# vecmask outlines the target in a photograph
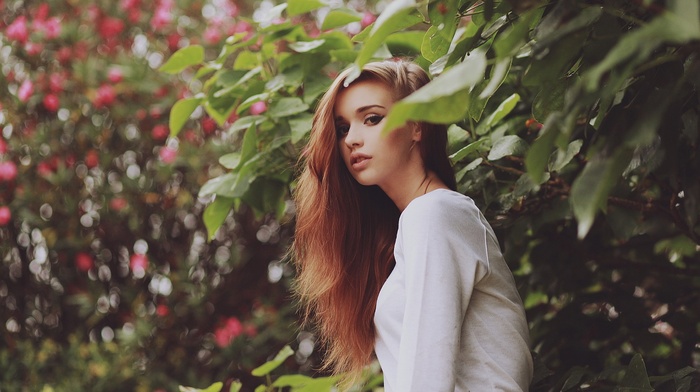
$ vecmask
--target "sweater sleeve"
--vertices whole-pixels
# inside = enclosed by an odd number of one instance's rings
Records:
[[[455,391],[456,366],[469,366],[457,362],[464,320],[474,287],[488,272],[487,230],[480,221],[477,207],[471,202],[445,206],[434,203],[418,201],[410,206],[402,214],[399,232],[405,266],[405,308],[398,360],[398,391]]]

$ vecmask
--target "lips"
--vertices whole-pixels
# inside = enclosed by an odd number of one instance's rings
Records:
[[[368,163],[371,158],[372,157],[365,154],[359,153],[353,153],[350,157],[351,165],[353,169],[358,170],[364,168]]]

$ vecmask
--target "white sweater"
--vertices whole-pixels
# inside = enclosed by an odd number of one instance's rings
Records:
[[[438,189],[414,199],[401,214],[394,253],[397,264],[379,293],[374,319],[377,332],[375,351],[384,374],[385,392],[527,391],[532,378],[533,365],[529,347],[529,334],[523,306],[511,273],[503,258],[496,238],[490,226],[471,199],[452,190]]]

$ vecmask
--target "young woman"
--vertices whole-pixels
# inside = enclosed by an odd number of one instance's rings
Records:
[[[326,367],[355,377],[376,353],[384,374],[386,392],[433,391],[527,391],[533,373],[525,312],[510,271],[503,259],[494,233],[471,199],[455,191],[455,178],[446,153],[447,134],[444,126],[414,122],[398,129],[383,130],[384,120],[393,104],[430,81],[420,66],[403,61],[389,61],[365,65],[361,76],[346,86],[347,71],[340,74],[319,102],[295,197],[298,209],[294,251],[298,267],[297,292],[308,315],[316,320],[321,341],[326,349]]]

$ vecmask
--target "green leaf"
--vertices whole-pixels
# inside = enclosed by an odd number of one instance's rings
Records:
[[[506,156],[520,155],[527,151],[528,143],[516,135],[506,135],[496,140],[491,149],[487,158],[488,160],[492,161],[500,159]]]
[[[203,98],[201,97],[195,97],[193,98],[186,98],[178,100],[173,106],[170,113],[169,120],[170,135],[173,137],[177,136],[180,131],[189,118],[192,113],[199,105]]]
[[[240,392],[240,391],[242,387],[242,383],[239,381],[233,381],[230,386],[229,392]]]
[[[289,44],[289,48],[299,53],[304,53],[312,51],[320,47],[325,43],[325,39],[319,39],[311,41],[300,41]]]
[[[223,166],[228,169],[232,169],[237,168],[240,162],[241,158],[241,154],[237,152],[233,152],[220,157],[219,159],[219,163]]]
[[[407,122],[412,120],[439,123],[451,123],[463,119],[467,112],[471,88],[482,79],[486,66],[486,57],[484,52],[476,50],[465,61],[453,67],[436,78],[429,83],[394,105],[386,120],[384,132],[398,128]]]
[[[289,119],[289,123],[291,130],[291,141],[295,144],[302,140],[310,131],[312,127],[313,115],[306,113],[300,115]]]
[[[208,205],[204,210],[202,217],[204,221],[204,225],[207,229],[207,233],[210,240],[214,239],[216,232],[226,219],[235,200],[228,197],[217,196],[214,200],[214,202]]]
[[[449,156],[449,158],[453,164],[458,162],[473,152],[477,151],[478,147],[482,144],[488,139],[482,138],[464,147],[453,154]]]
[[[289,17],[300,15],[320,8],[325,6],[326,4],[318,0],[288,0],[287,3],[287,12]]]
[[[249,128],[250,126],[255,124],[262,123],[265,119],[265,117],[260,115],[254,115],[252,116],[248,116],[242,117],[236,120],[229,130],[229,132],[235,132],[240,130]]]
[[[572,184],[570,201],[576,218],[578,222],[578,238],[583,239],[591,228],[598,211],[606,206],[609,193],[621,176],[631,159],[633,151],[629,149],[620,148],[611,156],[597,155],[588,162],[581,173]]]
[[[569,80],[559,80],[554,82],[543,84],[541,89],[534,98],[532,106],[532,113],[534,118],[539,122],[543,122],[551,113],[563,110],[565,106],[565,98],[566,92],[570,85]]]
[[[191,45],[180,49],[173,54],[159,69],[159,71],[171,74],[175,74],[180,72],[190,66],[202,63],[204,60],[204,48],[200,45]]]
[[[445,38],[443,34],[440,34],[438,26],[431,25],[423,36],[421,51],[422,56],[432,62],[433,62],[447,53],[450,47],[451,41]]]
[[[509,57],[498,61],[494,66],[488,83],[480,93],[478,99],[485,100],[491,97],[497,90],[502,84],[505,80],[511,67],[512,62],[512,58]]]
[[[234,173],[226,173],[226,174],[210,179],[201,187],[198,196],[202,197],[214,194],[227,197],[235,197],[231,194],[231,190],[235,184],[238,176]]]
[[[578,139],[570,142],[566,150],[565,151],[559,150],[555,151],[550,158],[548,166],[548,170],[558,172],[571,161],[576,154],[578,154],[583,144],[582,140]]]
[[[421,50],[421,44],[423,39],[424,33],[419,31],[404,31],[391,34],[386,39],[386,44],[392,54],[396,56],[414,56],[420,54]]]
[[[535,183],[541,184],[544,180],[545,169],[547,166],[555,141],[560,134],[561,123],[561,113],[555,112],[550,115],[544,123],[539,136],[531,146],[525,157],[525,165],[528,173]]]
[[[497,123],[504,118],[509,114],[510,114],[520,100],[519,94],[515,93],[503,101],[497,108],[486,120],[486,126],[488,127],[492,126]]]
[[[410,27],[422,21],[421,17],[415,15],[416,8],[416,4],[415,0],[396,0],[389,3],[385,10],[379,15],[372,28],[367,39],[366,39],[355,63],[355,69],[346,79],[346,86],[354,80],[358,76],[363,66],[369,61],[391,33]]]
[[[310,107],[299,98],[295,97],[283,97],[278,100],[273,102],[268,110],[268,114],[274,118],[278,118],[291,116],[297,114],[307,111]]]
[[[298,388],[307,384],[314,379],[311,377],[299,374],[295,374],[293,375],[283,375],[276,379],[272,384],[272,386],[277,388],[286,387]]]
[[[257,135],[256,124],[253,122],[247,130],[244,136],[242,144],[239,163],[235,169],[239,169],[245,164],[254,156],[257,154]]]
[[[655,390],[651,387],[644,362],[640,354],[635,354],[631,361],[619,386],[617,389],[621,392],[652,392]]]
[[[258,367],[252,370],[251,374],[258,377],[267,375],[273,370],[279,366],[289,357],[295,353],[289,346],[285,346],[273,359]]]
[[[498,35],[494,43],[494,47],[498,60],[515,55],[529,39],[529,34],[531,25],[540,18],[545,9],[538,7],[523,14],[507,29]]]
[[[345,9],[341,9],[337,10],[331,10],[325,17],[320,30],[328,30],[347,25],[347,24],[361,21],[362,17],[356,14],[349,10]]]

